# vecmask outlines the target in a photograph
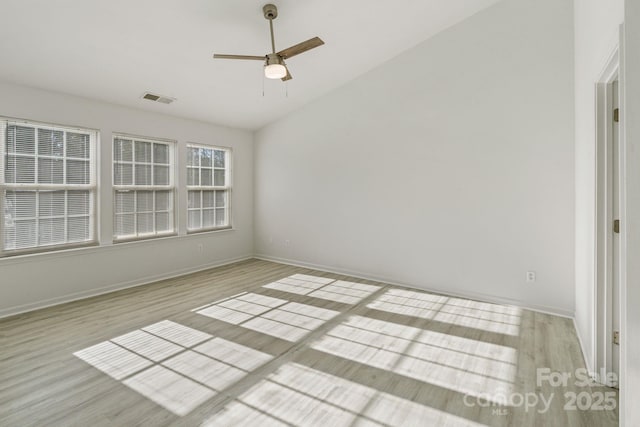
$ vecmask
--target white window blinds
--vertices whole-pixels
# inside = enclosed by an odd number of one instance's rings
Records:
[[[2,255],[39,250],[52,247],[76,245],[95,241],[95,147],[97,136],[95,131],[0,119],[0,150],[3,160],[0,174],[1,206],[5,219],[0,223],[2,238]]]
[[[173,157],[174,143],[170,142],[116,135],[113,142],[114,212],[114,240],[126,240],[171,234],[175,231],[173,211],[174,201],[173,166]]]
[[[189,232],[226,228],[230,226],[229,212],[230,188],[229,176],[231,155],[230,149],[191,145],[187,145],[187,179],[188,201],[188,215],[187,226]]]

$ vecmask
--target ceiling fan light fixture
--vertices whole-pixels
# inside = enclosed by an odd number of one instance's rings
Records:
[[[287,70],[284,61],[279,55],[275,54],[268,54],[267,57],[264,69],[265,77],[271,79],[281,79],[287,75]]]
[[[271,79],[280,79],[284,78],[287,74],[287,70],[285,66],[281,64],[268,64],[270,65],[265,65],[264,69],[265,77]]]

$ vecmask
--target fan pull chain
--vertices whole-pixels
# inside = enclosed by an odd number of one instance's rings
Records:
[[[265,95],[265,77],[263,72],[262,74],[262,95],[263,99]]]

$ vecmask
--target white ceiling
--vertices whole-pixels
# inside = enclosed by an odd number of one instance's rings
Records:
[[[3,0],[0,30],[0,80],[62,92],[153,111],[241,128],[256,129],[282,116],[375,67],[442,30],[493,4],[498,0],[370,0],[275,0],[280,16],[274,21],[276,49],[280,50],[315,36],[322,37],[325,45],[289,60],[288,65],[294,79],[287,83],[262,79],[262,63],[255,61],[212,60],[212,53],[263,55],[270,49],[268,23],[261,13],[265,0]],[[165,105],[139,99],[147,91],[178,98],[172,105]]]

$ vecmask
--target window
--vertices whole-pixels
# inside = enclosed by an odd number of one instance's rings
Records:
[[[114,240],[125,240],[158,236],[171,234],[175,232],[173,209],[174,203],[173,160],[174,143],[170,142],[117,135],[113,139],[114,213]]]
[[[95,151],[97,133],[91,130],[71,128],[27,122],[22,122],[0,119],[0,153],[3,161],[0,167],[0,210],[4,215],[4,221],[0,221],[0,229],[2,237],[2,248],[0,255],[8,255],[30,251],[36,251],[95,242],[95,202],[96,198]]]
[[[226,228],[230,227],[229,210],[229,200],[230,184],[229,179],[230,149],[191,145],[187,145],[187,179],[188,201],[188,222],[187,227],[189,232]]]

